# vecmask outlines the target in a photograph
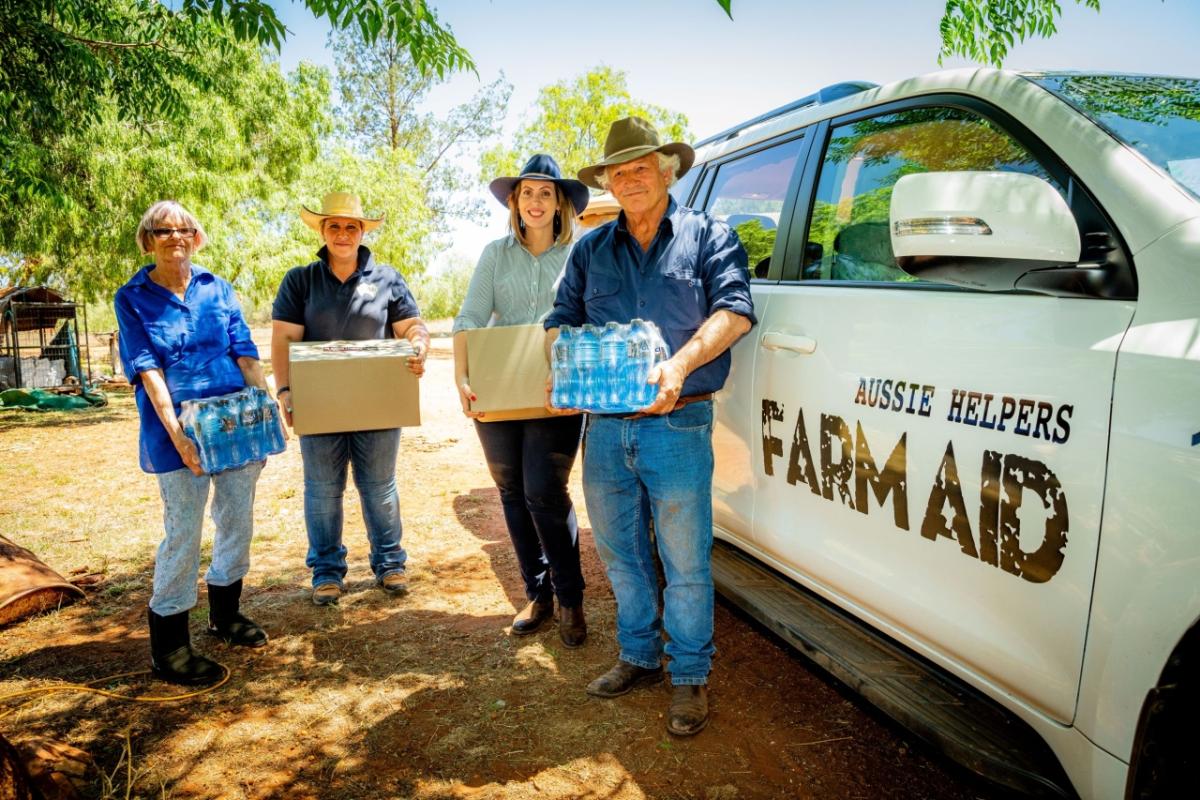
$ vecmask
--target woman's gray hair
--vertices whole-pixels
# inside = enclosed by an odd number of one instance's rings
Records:
[[[665,171],[669,169],[670,173],[666,183],[668,187],[672,186],[677,180],[677,174],[681,165],[680,157],[676,154],[668,154],[661,152],[656,152],[660,171]],[[609,187],[607,168],[597,171],[595,174],[596,183],[603,189],[607,190]]]
[[[153,252],[153,229],[169,218],[178,219],[184,226],[196,228],[196,235],[191,241],[191,252],[195,252],[202,248],[207,240],[207,235],[197,218],[177,201],[169,200],[161,200],[151,205],[143,215],[137,229],[135,237],[141,252],[147,254]]]

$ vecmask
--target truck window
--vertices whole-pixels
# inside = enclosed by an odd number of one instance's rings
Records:
[[[783,206],[801,148],[802,138],[796,138],[719,165],[705,210],[731,226],[737,233],[749,256],[749,267],[752,278],[765,278],[773,251]]]
[[[834,127],[822,162],[810,220],[801,277],[806,280],[919,282],[895,266],[888,227],[892,187],[903,175],[936,171],[1021,171],[1047,180],[1062,192],[1062,188],[1023,146],[987,119],[964,109],[945,107],[914,108]]]

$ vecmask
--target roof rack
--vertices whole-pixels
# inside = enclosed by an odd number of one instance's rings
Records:
[[[878,84],[862,81],[849,81],[833,84],[823,88],[814,93],[791,102],[695,143],[694,147],[698,148],[713,143],[730,139],[745,130],[753,126],[802,108],[828,103],[871,89],[878,88]]]

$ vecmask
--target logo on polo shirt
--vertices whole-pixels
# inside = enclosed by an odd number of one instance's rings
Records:
[[[379,289],[379,284],[360,282],[356,289],[356,294],[363,298],[365,300],[372,300],[377,296]]]

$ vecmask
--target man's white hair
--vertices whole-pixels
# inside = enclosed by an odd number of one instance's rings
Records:
[[[677,174],[681,165],[680,155],[656,152],[660,171],[669,171],[667,182],[668,187],[672,186],[677,180]],[[595,173],[595,179],[602,189],[609,190],[609,183],[607,175],[607,169],[618,165],[612,165]]]

